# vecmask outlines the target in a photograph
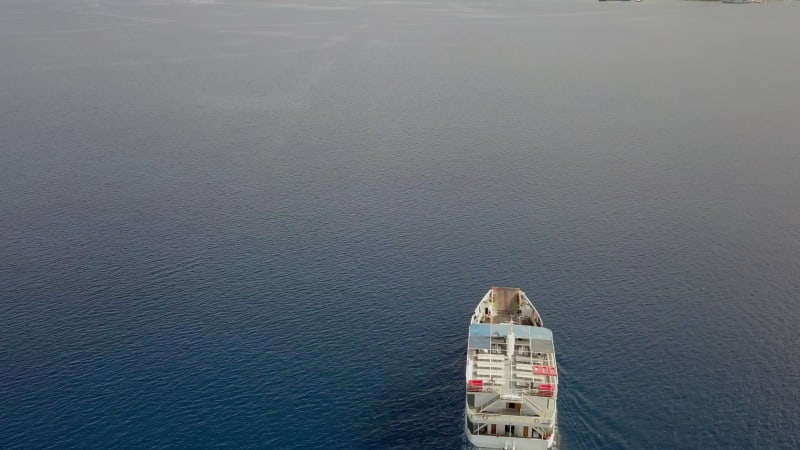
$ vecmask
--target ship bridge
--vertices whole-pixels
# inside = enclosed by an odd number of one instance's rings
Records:
[[[468,349],[492,350],[492,339],[503,342],[496,342],[503,347],[503,352],[505,352],[506,338],[509,334],[509,328],[513,333],[515,340],[515,345],[526,346],[533,352],[538,353],[554,353],[553,338],[552,331],[548,328],[533,326],[529,326],[514,324],[476,323],[478,324],[470,324]]]

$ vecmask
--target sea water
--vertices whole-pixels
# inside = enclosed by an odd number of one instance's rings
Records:
[[[463,448],[465,350],[469,315],[491,285],[519,287],[527,292],[554,333],[559,366],[559,448],[796,448],[800,446],[800,304],[800,111],[799,6],[791,2],[739,5],[692,1],[366,1],[5,0],[0,9],[0,448],[202,447],[263,448]]]

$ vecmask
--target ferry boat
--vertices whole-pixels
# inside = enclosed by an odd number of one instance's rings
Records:
[[[524,292],[517,288],[493,287],[485,295],[476,308],[470,321],[466,368],[466,389],[465,432],[470,442],[476,447],[515,450],[544,450],[553,447],[555,439],[557,415],[558,374],[552,332],[543,326],[541,316]]]

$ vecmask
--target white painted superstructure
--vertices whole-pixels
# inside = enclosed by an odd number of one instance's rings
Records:
[[[541,317],[524,292],[517,288],[492,287],[483,298],[475,310],[470,322],[466,370],[465,431],[470,442],[477,447],[525,450],[542,450],[550,448],[554,444],[557,414],[558,375],[551,330],[543,327]]]

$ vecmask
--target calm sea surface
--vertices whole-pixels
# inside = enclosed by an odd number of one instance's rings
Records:
[[[463,448],[464,359],[468,318],[490,285],[523,287],[555,333],[561,375],[560,449],[800,448],[800,1],[741,6],[692,1],[598,2],[589,0],[405,1],[1,0],[0,5],[0,448],[203,447],[384,449]]]

